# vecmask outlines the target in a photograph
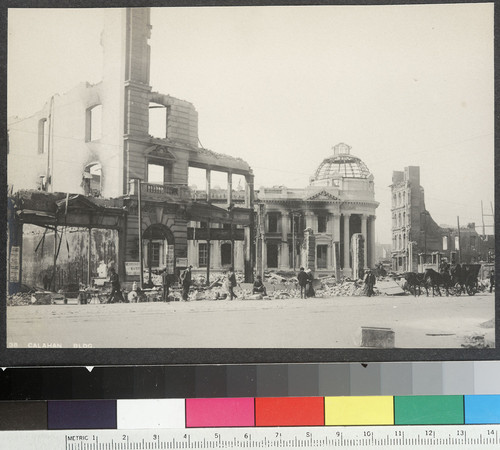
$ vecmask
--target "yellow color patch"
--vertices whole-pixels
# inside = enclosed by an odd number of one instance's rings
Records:
[[[393,396],[354,396],[352,397],[325,397],[325,425],[394,425],[394,407]]]

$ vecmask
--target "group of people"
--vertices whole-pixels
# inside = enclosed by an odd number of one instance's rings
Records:
[[[315,292],[313,286],[314,276],[311,270],[301,267],[297,277],[300,290],[300,298],[306,298],[315,297]],[[121,289],[118,275],[113,266],[109,270],[109,277],[112,289],[108,298],[108,303],[125,302]],[[179,279],[182,290],[182,301],[189,301],[189,293],[192,282],[192,266],[190,265],[180,273]],[[224,285],[228,293],[230,301],[237,297],[233,290],[237,285],[237,281],[233,266],[226,273],[224,279]],[[172,279],[165,268],[162,272],[162,298],[164,302],[169,302],[169,292]],[[367,270],[364,277],[365,293],[369,297],[374,295],[374,288],[376,281],[375,275],[369,270]],[[267,292],[261,276],[258,274],[253,284],[252,293],[266,296]],[[134,283],[134,293],[137,289],[136,284]]]

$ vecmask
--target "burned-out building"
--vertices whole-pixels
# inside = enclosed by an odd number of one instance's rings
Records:
[[[82,83],[65,94],[52,96],[41,110],[26,118],[9,118],[8,184],[12,193],[9,242],[9,261],[14,269],[22,259],[22,231],[33,225],[43,227],[38,233],[30,231],[39,241],[52,235],[51,247],[61,247],[61,231],[68,227],[84,228],[83,232],[100,229],[114,230],[108,238],[116,243],[116,255],[99,255],[99,259],[107,258],[106,263],[115,262],[122,279],[128,282],[136,281],[156,270],[165,268],[172,273],[188,264],[188,241],[197,238],[209,244],[217,240],[232,243],[229,254],[234,254],[234,240],[242,241],[243,262],[242,268],[248,280],[252,274],[253,174],[249,165],[243,160],[200,148],[198,136],[198,113],[191,102],[153,91],[150,81],[150,52],[149,41],[151,29],[149,8],[106,9],[104,28],[101,39],[104,54],[103,79],[97,84]],[[213,205],[210,196],[210,177],[214,171],[225,172],[228,180],[228,203],[222,207]],[[188,186],[188,172],[191,167],[205,170],[208,189],[205,199],[194,198]],[[245,180],[243,201],[237,205],[232,202],[232,175],[241,175]],[[99,262],[91,251],[96,245],[87,245],[88,254],[75,254],[74,258],[85,257],[88,268],[83,281],[89,280]],[[120,210],[120,221],[104,226],[97,217],[111,215]],[[40,257],[34,252],[24,255],[24,261]],[[21,279],[21,266],[16,278],[12,269],[12,279]],[[53,265],[56,272],[57,262],[54,257]]]
[[[416,271],[422,268],[422,264],[432,264],[434,255],[438,254],[451,263],[459,262],[468,263],[490,262],[494,255],[494,237],[490,235],[480,235],[476,230],[475,223],[469,223],[459,227],[441,226],[436,223],[425,206],[424,188],[420,184],[420,166],[410,166],[401,171],[393,171],[391,188],[392,200],[392,268],[396,271]]]

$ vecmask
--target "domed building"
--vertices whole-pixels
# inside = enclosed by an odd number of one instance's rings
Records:
[[[363,267],[373,267],[375,260],[375,214],[378,204],[375,200],[373,176],[364,162],[358,157],[351,154],[351,147],[343,143],[333,146],[333,154],[323,160],[311,178],[308,186],[302,189],[292,189],[282,186],[260,189],[257,194],[257,274],[267,269],[288,270],[296,270],[300,267],[310,268],[317,274],[352,275],[352,248],[356,241],[352,236],[360,233],[365,239],[357,241],[362,243]]]

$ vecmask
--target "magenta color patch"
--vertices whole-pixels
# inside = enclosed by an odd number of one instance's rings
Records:
[[[207,398],[205,399],[186,399],[186,427],[253,427],[255,423],[254,412],[254,398]]]

